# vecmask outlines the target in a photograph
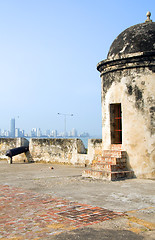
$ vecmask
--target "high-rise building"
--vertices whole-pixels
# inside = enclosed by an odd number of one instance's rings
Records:
[[[37,135],[37,129],[36,128],[32,128],[31,133],[31,137],[36,137]]]
[[[72,130],[72,135],[73,137],[77,137],[77,131],[74,127]]]
[[[14,138],[15,136],[15,118],[12,118],[10,124],[10,137]]]
[[[24,137],[25,135],[25,130],[21,130],[20,133],[20,137]]]
[[[41,129],[39,128],[38,127],[36,132],[37,132],[36,136],[37,134],[37,137],[41,137],[42,133],[41,135]]]
[[[51,136],[56,138],[57,136],[57,130],[52,130],[51,135]]]
[[[15,137],[19,137],[19,134],[20,130],[21,129],[17,128],[15,130]]]

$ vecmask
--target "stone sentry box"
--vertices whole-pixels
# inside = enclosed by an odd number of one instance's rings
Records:
[[[155,116],[154,112],[155,108],[155,22],[150,21],[150,14],[148,11],[146,22],[131,27],[122,32],[114,41],[111,46],[106,60],[99,62],[96,69],[101,73],[102,103],[102,150],[111,149],[111,144],[120,144],[120,148],[124,151],[126,151],[128,156],[128,168],[133,170],[136,177],[149,178],[155,178]]]

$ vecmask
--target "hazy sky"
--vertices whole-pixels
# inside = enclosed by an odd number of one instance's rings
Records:
[[[155,0],[93,0],[0,0],[0,79],[1,83],[0,88],[0,129],[9,129],[10,125],[10,118],[16,117],[16,126],[29,132],[34,126],[43,130],[50,129],[57,129],[60,133],[64,128],[64,117],[57,115],[58,112],[63,113],[74,114],[74,117],[67,117],[67,131],[75,127],[80,132],[86,131],[93,135],[101,135],[101,84],[100,75],[96,68],[97,63],[106,58],[110,45],[120,32],[131,26],[145,21],[147,11],[152,11],[151,19],[155,19]]]

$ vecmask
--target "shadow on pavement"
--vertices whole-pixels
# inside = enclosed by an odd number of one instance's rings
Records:
[[[81,228],[83,229],[78,229],[68,232],[60,234],[56,236],[52,236],[54,237],[50,239],[57,240],[96,240],[141,240],[145,239],[143,237],[132,232],[127,230],[117,230],[106,229],[108,230],[102,229],[97,229],[97,230],[93,228]]]

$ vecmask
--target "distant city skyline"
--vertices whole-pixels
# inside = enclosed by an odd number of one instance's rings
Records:
[[[10,121],[10,129],[1,129],[0,127],[0,136],[3,137],[9,137],[13,138],[16,137],[47,137],[78,137],[89,137],[89,133],[86,132],[78,133],[77,129],[74,128],[68,131],[64,132],[59,132],[55,129],[45,129],[47,130],[43,132],[41,129],[42,128],[33,128],[28,132],[27,132],[23,129],[18,128],[16,127],[15,118],[11,118]]]

